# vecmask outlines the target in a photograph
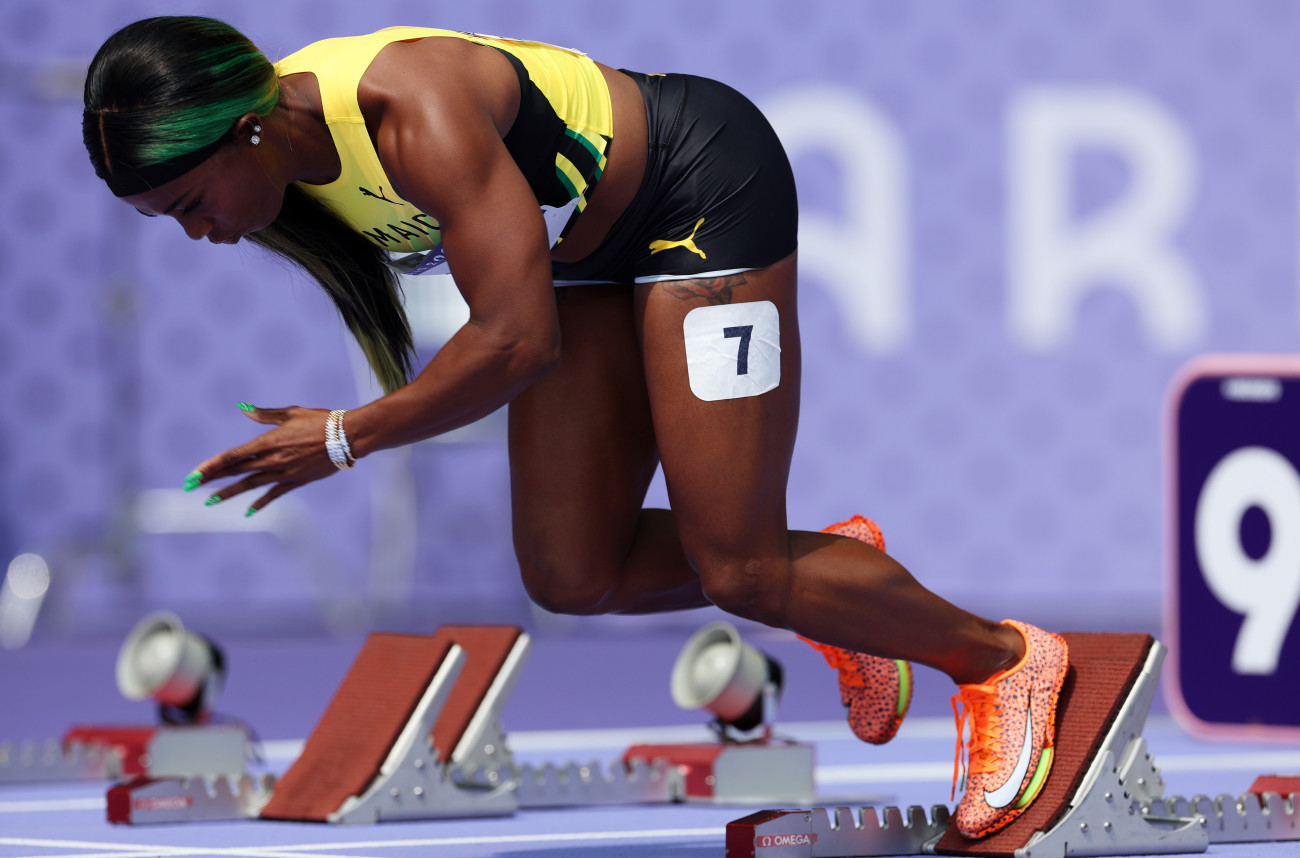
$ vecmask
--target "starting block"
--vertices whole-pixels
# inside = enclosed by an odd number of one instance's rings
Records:
[[[1209,842],[1207,817],[1143,811],[1163,796],[1164,782],[1148,753],[1141,734],[1157,685],[1166,649],[1148,635],[1066,633],[1072,659],[1058,706],[1056,757],[1052,771],[1038,798],[1011,824],[986,838],[970,841],[947,824],[948,811],[937,806],[929,819],[920,808],[911,808],[906,824],[897,808],[886,808],[884,825],[875,822],[874,813],[849,827],[842,808],[830,819],[823,808],[810,811],[767,811],[730,823],[727,833],[727,858],[837,858],[934,852],[938,854],[1030,858],[1082,855],[1160,854],[1205,851]]]
[[[717,740],[710,743],[634,745],[623,755],[623,766],[667,764],[675,780],[672,800],[696,803],[761,805],[769,803],[796,805],[812,802],[815,795],[814,775],[815,755],[813,746],[773,736],[773,726],[783,683],[783,671],[778,661],[745,643],[731,623],[717,622],[704,627],[689,640],[674,665],[671,686],[675,701],[685,709],[707,709],[716,715],[710,726]]]
[[[193,820],[225,820],[247,818],[249,808],[266,802],[272,780],[269,775],[255,782],[245,772],[250,737],[243,725],[175,725],[152,728],[116,727],[75,727],[67,734],[75,740],[111,747],[124,762],[114,777],[127,779],[109,788],[106,801],[107,821],[116,824],[136,824]]]
[[[274,780],[269,774],[254,780],[247,775],[237,778],[219,776],[215,778],[162,778],[138,777],[111,787],[107,795],[107,814],[109,822],[117,824],[140,824],[197,821],[223,821],[255,817],[270,797]]]
[[[130,824],[249,818],[339,822],[374,822],[385,820],[509,814],[517,808],[513,780],[483,786],[473,780],[492,781],[512,762],[497,720],[528,651],[529,639],[519,629],[506,627],[445,627],[433,636],[371,634],[297,760],[277,785],[269,774],[258,780],[225,774],[215,766],[161,778],[156,766],[109,790],[109,821]]]
[[[1144,854],[1206,851],[1209,839],[1203,823],[1199,819],[1140,813],[1141,805],[1163,795],[1164,783],[1149,754],[1141,734],[1156,691],[1166,649],[1148,635],[1096,634],[1065,634],[1072,660],[1058,705],[1056,755],[1051,773],[1039,796],[1015,821],[989,837],[969,841],[951,827],[934,849],[943,854],[1041,858],[1045,856]]]
[[[795,805],[811,802],[815,796],[814,773],[814,749],[809,745],[765,737],[745,742],[721,740],[712,744],[636,745],[625,751],[624,765],[639,763],[647,765],[660,761],[668,764],[677,773],[676,799],[692,803],[743,804],[781,803]]]
[[[264,819],[346,822],[508,815],[522,808],[665,803],[681,801],[809,800],[813,794],[812,748],[772,740],[693,746],[636,746],[606,770],[598,764],[516,765],[500,726],[500,713],[522,667],[530,645],[529,637],[516,627],[445,626],[432,636],[372,634],[296,762],[277,785],[259,815]],[[786,791],[754,792],[754,784],[780,783]]]
[[[432,636],[372,634],[297,759],[258,814],[264,819],[334,822],[377,822],[383,820],[508,815],[518,807],[513,780],[499,776],[511,761],[498,721],[500,711],[517,678],[530,645],[528,636],[514,627],[444,627]]]

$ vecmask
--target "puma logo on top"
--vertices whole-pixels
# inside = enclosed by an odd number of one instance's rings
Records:
[[[398,201],[387,198],[384,193],[384,189],[381,185],[379,188],[379,193],[377,194],[364,187],[358,187],[358,189],[362,195],[382,200],[394,205],[398,205],[402,204]]]

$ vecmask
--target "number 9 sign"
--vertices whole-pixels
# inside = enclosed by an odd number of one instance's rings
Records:
[[[1186,729],[1204,735],[1243,735],[1300,738],[1300,708],[1296,694],[1300,681],[1300,632],[1295,618],[1300,604],[1300,356],[1204,356],[1185,367],[1174,381],[1169,398],[1166,483],[1170,542],[1165,603],[1165,634],[1171,649],[1167,688],[1171,710]]]

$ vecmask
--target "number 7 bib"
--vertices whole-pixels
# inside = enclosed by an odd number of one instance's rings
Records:
[[[771,301],[762,301],[699,307],[689,312],[684,320],[683,329],[690,387],[696,397],[706,402],[756,396],[776,388],[780,382],[780,335],[778,310]]]

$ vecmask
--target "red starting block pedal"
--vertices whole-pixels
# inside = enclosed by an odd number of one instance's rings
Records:
[[[679,772],[677,800],[716,804],[807,804],[814,800],[814,751],[811,746],[793,742],[766,739],[752,742],[720,742],[712,744],[636,745],[626,751],[623,758],[625,764],[641,763],[647,765],[662,761]]]
[[[270,798],[273,782],[271,775],[265,775],[256,781],[247,776],[236,778],[161,778],[139,777],[112,787],[107,793],[107,820],[115,824],[137,824],[235,820],[255,817]]]
[[[1248,791],[1262,798],[1266,793],[1276,793],[1286,798],[1300,793],[1300,774],[1265,774],[1257,777]]]

